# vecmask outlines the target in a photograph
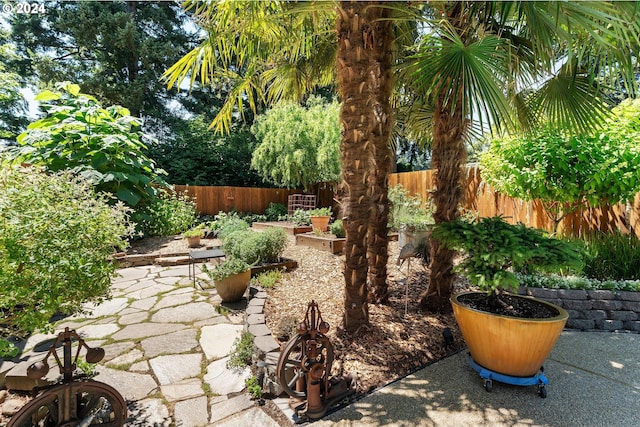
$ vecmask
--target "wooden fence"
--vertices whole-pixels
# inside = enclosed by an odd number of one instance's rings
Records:
[[[202,214],[214,215],[221,211],[228,212],[232,210],[262,214],[271,202],[287,206],[288,196],[292,194],[303,193],[298,189],[264,188],[235,187],[227,186],[202,186],[174,185],[175,192],[187,194],[191,197],[195,197],[198,211]],[[328,186],[317,191],[317,203],[319,207],[333,206],[333,192]]]
[[[481,179],[479,168],[472,166],[467,168],[465,209],[478,212],[481,217],[502,215],[512,222],[523,222],[529,226],[553,231],[553,222],[546,214],[541,203],[537,201],[526,202],[508,197],[496,192]],[[294,189],[193,186],[175,185],[176,191],[185,192],[196,199],[198,211],[203,214],[216,214],[220,211],[236,210],[242,212],[263,213],[271,202],[287,205],[288,196],[303,191]],[[632,231],[640,237],[640,193],[633,202],[601,208],[593,208],[586,206],[566,217],[560,224],[559,232],[579,236],[594,230],[610,231],[616,229],[625,232]],[[389,187],[400,184],[412,194],[421,196],[425,202],[434,188],[434,170],[389,174]],[[337,211],[333,189],[327,185],[316,190],[317,202],[318,207],[331,206]]]
[[[478,212],[481,217],[493,216],[501,214],[506,217],[512,222],[523,222],[529,226],[553,231],[553,222],[546,214],[542,204],[538,201],[526,202],[519,199],[514,199],[496,192],[482,180],[479,169],[473,166],[467,168],[465,209]],[[585,234],[593,230],[609,231],[616,229],[626,233],[631,230],[640,237],[640,193],[633,202],[626,204],[618,204],[601,208],[592,208],[586,205],[577,211],[567,216],[560,224],[558,232],[576,236]],[[412,194],[421,196],[425,201],[429,198],[429,194],[435,187],[434,182],[435,174],[434,170],[389,174],[389,187],[400,184]]]

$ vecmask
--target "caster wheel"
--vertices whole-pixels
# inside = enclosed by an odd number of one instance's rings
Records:
[[[547,391],[545,387],[546,386],[540,386],[538,390],[538,395],[542,398],[546,398],[547,396]]]
[[[491,392],[492,390],[492,381],[490,380],[486,380],[484,384],[484,387],[487,392]]]

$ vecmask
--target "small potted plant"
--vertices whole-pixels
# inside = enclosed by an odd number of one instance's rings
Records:
[[[331,207],[325,207],[313,209],[308,211],[314,232],[317,230],[324,232],[328,231],[328,226],[331,218],[332,212]]]
[[[478,365],[495,372],[514,377],[532,377],[537,373],[550,353],[566,322],[568,315],[564,309],[539,299],[511,294],[508,290],[518,291],[519,283],[512,269],[541,268],[551,269],[564,265],[580,265],[581,255],[577,248],[569,242],[545,236],[540,230],[528,228],[523,224],[511,225],[499,216],[470,221],[461,219],[437,225],[432,232],[432,238],[447,248],[462,251],[462,260],[456,268],[478,291],[465,292],[451,296],[453,311],[472,358]],[[539,393],[543,398],[547,394],[542,387]]]
[[[202,238],[204,237],[205,233],[204,227],[206,226],[202,223],[182,233],[182,235],[187,241],[190,248],[198,247]]]
[[[205,271],[212,280],[217,291],[223,302],[236,302],[241,300],[249,285],[251,277],[251,270],[249,264],[239,259],[231,257],[230,259],[226,260],[211,270],[207,269]]]

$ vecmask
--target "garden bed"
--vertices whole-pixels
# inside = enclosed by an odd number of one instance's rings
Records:
[[[307,233],[312,231],[312,227],[305,225],[295,225],[294,223],[285,221],[276,221],[272,222],[254,222],[251,227],[256,230],[261,230],[272,227],[276,227],[284,229],[289,235],[295,235],[303,233]]]
[[[282,258],[279,262],[275,263],[262,264],[251,267],[251,276],[253,277],[258,275],[263,272],[271,270],[280,270],[289,271],[298,267],[298,262],[295,260],[286,258]]]
[[[347,238],[339,238],[332,234],[323,234],[319,235],[312,232],[310,233],[305,233],[296,235],[296,245],[301,245],[311,247],[320,250],[327,251],[333,254],[338,254],[342,252],[346,239]]]

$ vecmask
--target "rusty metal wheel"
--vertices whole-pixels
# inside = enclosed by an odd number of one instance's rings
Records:
[[[303,360],[306,360],[308,356],[303,346],[310,340],[310,334],[300,335],[298,334],[288,341],[281,353],[278,361],[276,374],[279,382],[284,391],[291,397],[305,399],[306,397],[306,387],[302,387],[304,391],[298,391],[296,385],[300,381],[304,381],[305,375],[308,367],[303,365]],[[315,361],[323,364],[324,368],[324,376],[330,375],[331,366],[333,362],[334,356],[333,348],[328,338],[320,333],[316,333],[316,353],[318,356]]]
[[[126,404],[123,398],[115,389],[108,385],[100,382],[90,380],[88,381],[78,381],[55,386],[45,391],[18,411],[8,423],[7,427],[68,427],[85,426],[122,427],[127,416]]]

